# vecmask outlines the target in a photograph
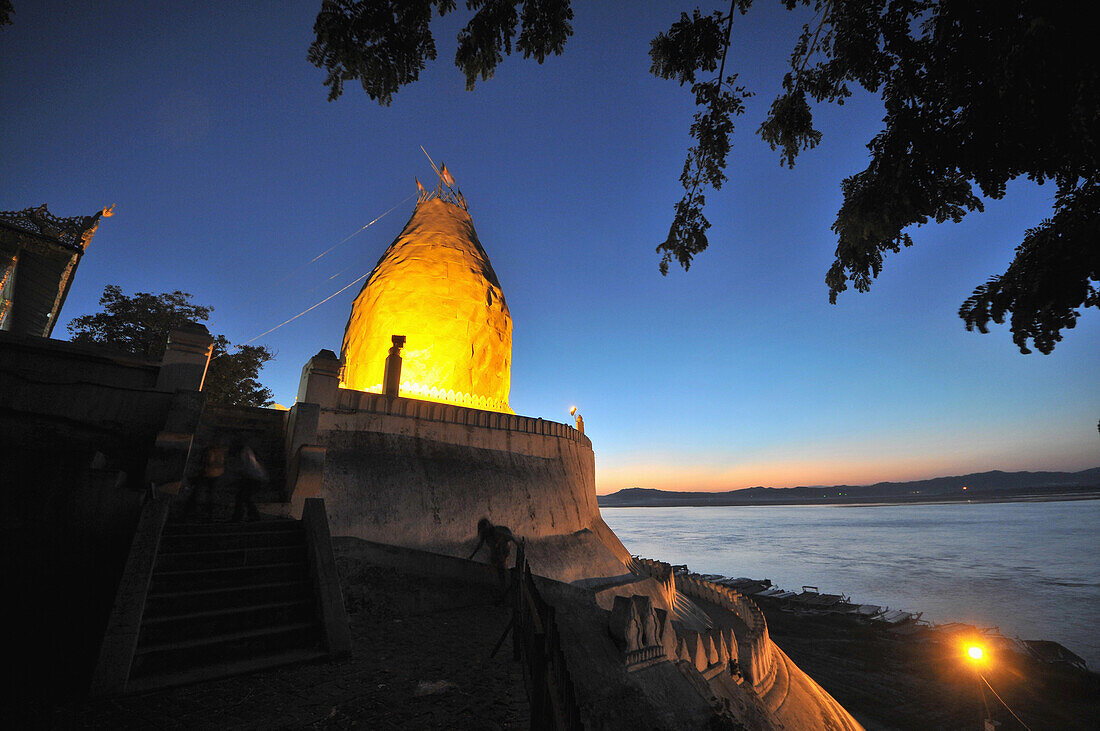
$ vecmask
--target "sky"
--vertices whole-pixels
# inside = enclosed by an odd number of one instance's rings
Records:
[[[595,447],[598,493],[633,487],[710,490],[904,480],[991,470],[1081,470],[1099,465],[1100,315],[1087,311],[1050,356],[1020,354],[1004,325],[985,335],[966,332],[956,310],[977,284],[1006,268],[1025,230],[1050,215],[1054,188],[1016,180],[1006,196],[960,222],[915,229],[913,247],[890,256],[869,293],[845,292],[830,306],[824,281],[837,242],[829,229],[841,201],[840,180],[867,166],[866,144],[882,126],[882,103],[866,92],[815,113],[824,141],[789,170],[755,133],[776,93],[804,16],[763,1],[735,21],[728,65],[755,94],[738,120],[725,187],[707,195],[710,246],[689,269],[660,276],[655,246],[667,236],[694,109],[689,90],[649,74],[648,41],[695,5],[681,2],[575,3],[574,30],[563,55],[539,64],[513,55],[471,93],[453,62],[456,35],[468,16],[463,8],[432,25],[440,57],[384,108],[351,83],[336,102],[328,102],[323,72],[305,60],[320,0],[265,3],[15,1],[14,25],[0,29],[0,211],[47,204],[56,216],[85,215],[115,203],[84,257],[53,337],[68,339],[67,321],[96,310],[104,285],[117,284],[127,293],[183,290],[214,310],[208,327],[242,344],[328,297],[369,271],[412,213],[415,176],[433,182],[421,145],[453,172],[505,294],[514,321],[511,405],[516,413],[569,423],[568,407],[577,405]],[[338,350],[357,285],[256,341],[278,354],[260,375],[280,404],[293,404],[303,364],[320,349]],[[310,261],[391,208],[388,214],[316,261]]]

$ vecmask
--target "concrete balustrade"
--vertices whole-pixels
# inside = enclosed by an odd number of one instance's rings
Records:
[[[662,593],[669,607],[674,606],[676,589],[674,575],[670,564],[638,557],[631,557],[636,569],[654,579],[661,587]]]
[[[539,418],[527,417],[450,404],[419,400],[414,398],[394,397],[362,391],[356,391],[340,388],[335,395],[334,402],[330,406],[322,403],[320,407],[350,412],[363,412],[415,418],[422,420],[451,423],[569,439],[591,447],[591,442],[585,435],[568,425]],[[312,392],[307,386],[305,392]]]
[[[650,597],[643,595],[616,596],[609,618],[609,633],[623,651],[625,668],[631,672],[671,659],[676,659],[676,635],[666,610],[653,608]]]
[[[340,361],[332,350],[321,350],[303,367],[297,399],[299,403],[317,404],[320,409],[348,412],[362,412],[400,416],[432,421],[558,437],[575,441],[591,448],[591,441],[582,433],[568,424],[463,406],[340,388]]]
[[[768,691],[775,678],[776,668],[765,618],[757,606],[738,592],[706,580],[695,574],[675,576],[669,563],[634,557],[635,568],[655,579],[668,591],[670,604],[677,590],[689,598],[712,603],[735,614],[748,627],[745,636],[735,636],[731,628],[714,629],[715,651],[721,643],[727,647],[728,658],[736,657],[744,677],[751,682],[756,692],[762,695]],[[699,665],[697,653],[692,647],[693,638],[688,635],[678,648],[678,653],[682,658]]]

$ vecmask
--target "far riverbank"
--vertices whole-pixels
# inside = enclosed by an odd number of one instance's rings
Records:
[[[599,507],[752,506],[917,504],[1058,501],[1100,498],[1100,467],[1074,472],[1005,472],[999,470],[902,482],[882,482],[864,485],[805,486],[780,488],[760,486],[718,492],[667,490],[633,487],[597,497]]]
[[[710,507],[718,506],[753,507],[800,506],[865,506],[962,504],[1028,502],[1056,502],[1100,499],[1100,486],[1073,491],[1054,493],[988,494],[928,496],[914,495],[890,497],[853,497],[841,496],[829,498],[750,499],[722,498],[708,499],[695,493],[685,493],[683,497],[676,497],[676,493],[667,492],[658,497],[619,500],[612,503],[606,500],[610,495],[597,496],[600,507]]]

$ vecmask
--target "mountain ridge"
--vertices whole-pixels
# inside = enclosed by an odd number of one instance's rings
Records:
[[[867,485],[800,486],[785,488],[757,486],[721,492],[673,491],[639,487],[625,488],[614,493],[598,496],[598,504],[603,507],[677,506],[777,504],[812,504],[826,502],[833,504],[885,501],[901,502],[987,500],[1020,498],[1027,497],[1041,499],[1045,496],[1100,492],[1100,466],[1075,472],[1029,471],[1006,472],[998,470],[901,482],[879,482]]]

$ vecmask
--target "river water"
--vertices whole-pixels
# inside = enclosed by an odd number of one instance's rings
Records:
[[[975,503],[939,505],[601,508],[604,519],[633,554],[688,566],[695,572],[771,579],[774,584],[795,591],[808,584],[828,593],[844,593],[853,601],[924,613],[922,618],[937,623],[956,621],[999,628],[1007,636],[1058,641],[1085,659],[1091,669],[1100,670],[1100,500],[1054,502]]]

